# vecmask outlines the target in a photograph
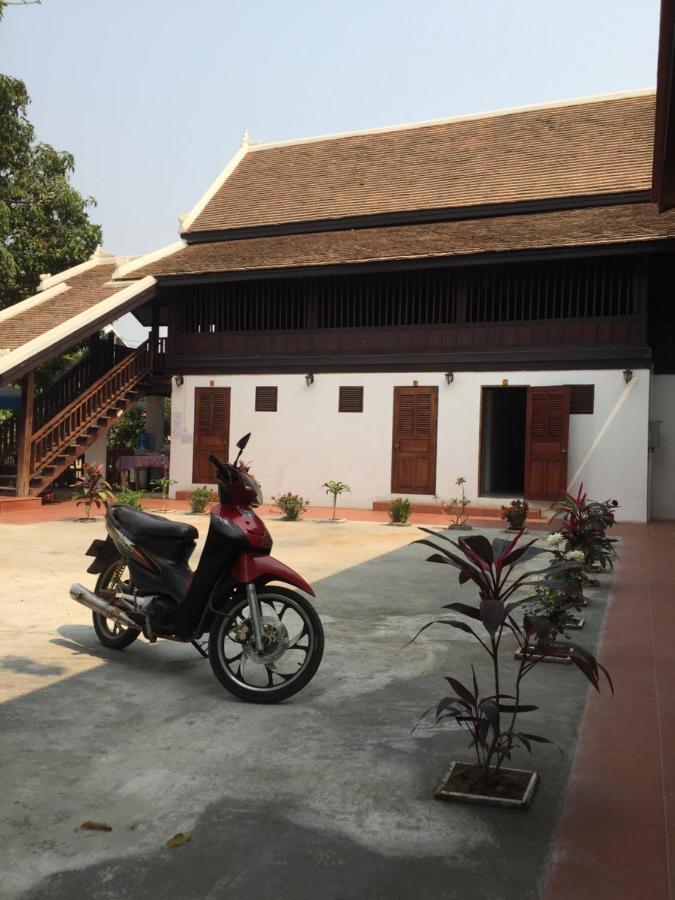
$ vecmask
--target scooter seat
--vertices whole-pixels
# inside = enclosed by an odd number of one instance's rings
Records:
[[[170,521],[164,518],[141,511],[125,505],[116,505],[111,508],[111,513],[121,526],[138,538],[173,540],[197,540],[198,532],[194,526]]]

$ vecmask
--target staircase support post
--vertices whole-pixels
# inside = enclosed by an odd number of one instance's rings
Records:
[[[28,497],[30,493],[31,459],[31,442],[33,430],[34,382],[34,371],[29,371],[21,380],[21,402],[17,424],[18,428],[17,453],[17,470],[16,493],[18,497]]]

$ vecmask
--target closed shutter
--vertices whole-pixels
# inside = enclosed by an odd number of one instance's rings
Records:
[[[339,404],[338,411],[342,413],[359,413],[363,412],[363,402],[364,388],[361,386],[341,386],[339,389]]]
[[[277,406],[278,388],[275,386],[256,386],[255,403],[255,411],[276,412]]]
[[[570,414],[594,414],[594,384],[587,385],[572,385],[570,389]]]

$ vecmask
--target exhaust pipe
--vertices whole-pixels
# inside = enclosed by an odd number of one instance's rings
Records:
[[[124,612],[90,591],[78,583],[74,583],[70,589],[70,595],[72,599],[90,609],[94,612],[98,613],[123,625],[129,627],[139,630],[139,625],[135,622]]]

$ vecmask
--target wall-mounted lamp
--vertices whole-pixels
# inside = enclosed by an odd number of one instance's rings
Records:
[[[184,378],[180,373],[173,378],[177,387],[181,387],[184,382]]]
[[[623,370],[623,377],[626,384],[627,384],[632,380],[633,376],[633,371],[634,370],[626,368],[628,369]]]
[[[305,379],[307,387],[309,387],[314,381],[314,374],[312,373],[308,373],[305,375]]]
[[[445,378],[446,384],[450,385],[454,380],[454,373],[452,372],[446,372],[445,374]]]

